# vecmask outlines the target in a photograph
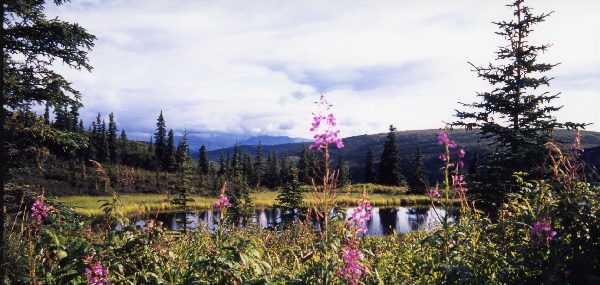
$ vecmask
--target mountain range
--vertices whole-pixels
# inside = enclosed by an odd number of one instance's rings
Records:
[[[397,132],[397,136],[401,159],[401,167],[406,175],[411,173],[416,146],[420,146],[423,153],[426,173],[433,184],[439,176],[441,164],[438,158],[443,150],[437,141],[435,134],[438,130],[431,129],[427,130],[414,130]],[[332,160],[340,156],[350,164],[352,180],[356,182],[362,181],[365,162],[368,149],[373,149],[375,158],[375,170],[378,166],[378,161],[383,150],[383,145],[387,135],[386,133],[363,135],[344,138],[345,147],[341,149],[332,148]],[[485,154],[493,150],[489,140],[482,139],[476,131],[452,130],[447,133],[455,140],[460,147],[466,150],[465,164],[469,165],[474,153]],[[600,132],[581,131],[582,145],[585,150],[584,158],[588,164],[597,165],[600,161]],[[277,151],[280,157],[285,154],[292,159],[299,159],[303,147],[309,146],[308,142],[289,143],[269,145],[263,142],[263,150],[265,159],[269,152]],[[571,144],[575,135],[574,131],[560,129],[555,131],[554,140],[563,145]],[[232,153],[233,147],[208,151],[209,158],[217,162],[221,154],[226,155]],[[240,142],[239,146],[243,152],[254,156],[257,151],[257,145],[245,145]]]

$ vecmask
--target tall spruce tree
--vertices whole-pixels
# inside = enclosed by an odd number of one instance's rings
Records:
[[[164,159],[163,164],[163,170],[171,172],[174,172],[176,169],[176,152],[175,141],[174,132],[171,128],[168,133],[167,139]]]
[[[167,143],[166,138],[167,135],[165,119],[164,120],[162,109],[157,120],[157,127],[156,132],[154,135],[154,149],[155,157],[157,168],[161,169],[166,170],[164,167],[165,163],[164,163],[167,151],[166,152],[167,147]]]
[[[338,185],[343,186],[341,187],[351,184],[350,167],[348,161],[345,161],[340,155],[336,164],[336,171],[338,171],[338,179],[337,181]]]
[[[204,144],[202,144],[199,150],[199,162],[198,167],[201,174],[206,175],[208,174],[209,170],[209,161],[208,156],[206,150],[206,148]]]
[[[261,143],[259,139],[259,141],[257,149],[257,151],[254,163],[254,170],[255,176],[253,180],[253,185],[254,183],[256,187],[260,187],[260,186],[263,181],[264,172],[263,155],[263,148]]]
[[[50,125],[50,115],[49,104],[45,104],[45,109],[43,117],[44,118],[44,122],[46,125]]]
[[[220,153],[219,164],[219,169],[216,175],[223,176],[225,175],[227,170],[226,169],[226,164],[223,153]]]
[[[193,166],[191,157],[189,153],[189,146],[187,140],[187,131],[185,131],[177,147],[178,151],[179,159],[176,165],[177,184],[173,190],[176,196],[170,203],[176,206],[180,221],[183,225],[184,232],[187,231],[188,225],[187,215],[191,212],[190,204],[195,200],[191,198],[191,194],[195,191],[192,183],[193,171]]]
[[[109,158],[110,162],[114,164],[119,162],[118,152],[117,133],[117,124],[114,117],[114,113],[113,115],[112,111],[109,115],[109,122],[107,134],[107,139],[109,154]]]
[[[300,155],[300,159],[298,165],[298,178],[300,182],[301,183],[306,185],[311,184],[311,177],[312,177],[311,173],[309,155],[308,147],[306,146],[302,146],[302,151]]]
[[[470,129],[478,128],[481,137],[491,140],[491,144],[495,149],[486,159],[486,163],[481,169],[484,173],[482,181],[478,181],[481,186],[469,191],[476,199],[493,203],[503,201],[506,193],[516,190],[518,186],[512,176],[514,172],[526,171],[534,178],[541,178],[543,174],[542,166],[546,152],[544,144],[552,138],[554,129],[562,126],[573,127],[583,127],[583,125],[570,123],[560,124],[552,114],[562,107],[550,104],[558,97],[560,93],[552,93],[544,88],[549,86],[551,78],[543,74],[552,69],[556,64],[539,63],[537,59],[539,53],[544,52],[551,46],[547,44],[535,45],[530,42],[529,38],[534,26],[544,21],[552,13],[532,14],[530,8],[524,5],[524,0],[518,0],[507,6],[513,10],[514,18],[509,21],[502,21],[495,23],[499,29],[497,33],[507,41],[507,45],[500,47],[496,54],[496,62],[482,67],[471,64],[478,76],[493,86],[491,91],[478,93],[480,101],[462,105],[469,110],[456,112],[458,120],[452,124]]]
[[[423,158],[423,154],[420,145],[417,145],[413,162],[412,168],[413,172],[409,180],[409,189],[412,194],[426,194],[428,186],[428,179],[425,173],[425,168]]]
[[[376,174],[374,170],[374,154],[372,148],[369,148],[367,152],[367,156],[366,157],[364,173],[365,177],[365,182],[368,183],[375,183],[376,181]]]
[[[65,1],[14,1],[2,1],[0,8],[0,69],[0,209],[4,209],[5,202],[4,191],[9,167],[15,162],[23,162],[30,154],[31,149],[50,142],[55,142],[63,148],[79,149],[85,147],[85,137],[61,132],[49,132],[48,127],[37,124],[25,131],[14,127],[10,122],[17,114],[19,108],[33,103],[57,106],[81,106],[79,92],[72,87],[70,82],[52,69],[59,60],[65,66],[79,70],[84,69],[90,71],[92,68],[88,61],[88,52],[93,47],[95,38],[78,24],[65,22],[56,18],[48,19],[44,13],[46,7],[53,4],[60,5]],[[4,264],[5,227],[4,210],[0,215],[0,264]],[[6,266],[0,266],[0,280],[4,281]],[[31,131],[35,131],[38,135],[32,136]],[[21,139],[23,144],[14,142]]]
[[[299,169],[295,167],[291,167],[289,174],[284,180],[283,185],[280,192],[277,197],[277,204],[282,210],[282,222],[287,223],[293,221],[296,212],[295,211],[301,207],[303,202],[303,197],[300,186],[299,175]]]
[[[378,182],[384,185],[397,186],[405,185],[406,183],[405,179],[401,172],[399,151],[397,141],[396,132],[396,128],[392,125],[390,125],[388,134],[384,146],[382,154],[380,161]]]

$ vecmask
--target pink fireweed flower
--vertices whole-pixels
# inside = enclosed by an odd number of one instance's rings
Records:
[[[359,284],[361,275],[367,272],[367,267],[360,262],[364,256],[360,251],[353,248],[344,248],[342,252],[344,267],[337,272],[337,275],[345,278],[348,283],[352,285]]]
[[[443,144],[448,145],[449,148],[454,148],[457,146],[455,142],[451,139],[449,137],[445,131],[441,131],[435,134],[438,140],[438,144],[443,145]]]
[[[534,245],[544,245],[550,242],[557,234],[557,232],[553,230],[549,221],[538,222],[539,221],[535,223],[530,232],[531,239]]]
[[[368,230],[366,226],[366,222],[371,219],[371,214],[372,206],[366,197],[364,196],[360,199],[357,207],[348,218],[348,223],[346,224],[348,228],[355,230],[357,234],[366,234]]]
[[[440,198],[441,196],[440,192],[439,191],[437,184],[435,188],[431,188],[428,192],[428,196],[433,199],[436,198]]]
[[[217,201],[213,203],[213,208],[218,211],[220,211],[224,208],[227,208],[232,206],[227,196],[223,193],[221,193],[218,200]]]
[[[319,113],[313,114],[313,121],[309,130],[316,133],[313,137],[315,142],[310,146],[310,150],[315,151],[323,148],[330,144],[336,144],[337,148],[343,148],[344,146],[343,142],[339,135],[340,131],[335,128],[337,124],[336,119],[333,113],[325,115],[321,112],[329,110],[328,109],[332,106],[328,104],[323,95],[322,94],[320,101],[317,103],[322,110],[319,111]]]
[[[98,261],[94,263],[90,263],[88,267],[85,268],[85,275],[87,276],[89,285],[103,285],[107,283],[108,281],[108,277],[109,271],[108,269],[103,267],[101,263]]]
[[[459,174],[452,174],[452,184],[454,188],[458,188],[463,189],[466,187],[466,182],[464,176]]]
[[[446,155],[445,154],[441,154],[440,156],[439,154],[439,159],[442,161],[446,161],[447,159]]]
[[[47,209],[48,211],[48,207],[45,203],[44,205],[42,198],[37,198],[34,202],[31,208],[31,213],[30,215],[37,225],[41,225],[43,220],[48,216]]]
[[[465,150],[461,148],[458,153],[459,158],[464,158],[465,156]]]

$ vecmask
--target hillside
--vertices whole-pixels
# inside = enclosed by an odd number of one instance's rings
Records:
[[[415,150],[417,145],[421,146],[424,156],[424,160],[428,175],[434,183],[440,164],[438,159],[441,149],[436,140],[435,133],[440,130],[428,129],[430,130],[417,130],[401,131],[397,133],[398,142],[401,156],[401,164],[404,173],[410,173]],[[381,134],[363,135],[344,138],[345,147],[341,150],[333,149],[333,157],[340,155],[345,159],[349,161],[354,183],[363,181],[362,171],[367,151],[370,147],[374,150],[376,167],[379,159],[387,133],[379,133]],[[448,133],[467,152],[465,160],[467,165],[475,152],[482,154],[489,152],[492,148],[487,140],[482,140],[475,131],[453,130]],[[590,149],[583,158],[595,164],[600,161],[600,132],[582,131],[582,144],[585,149]],[[263,150],[265,154],[273,151],[290,156],[299,156],[303,147],[309,143],[290,143],[271,146],[264,145]],[[573,141],[574,132],[560,129],[555,132],[555,141],[564,144],[569,144]],[[208,152],[209,158],[215,161],[219,159],[221,153],[225,155],[232,152],[232,148],[226,148]],[[257,145],[241,145],[242,152],[255,154],[257,150]]]

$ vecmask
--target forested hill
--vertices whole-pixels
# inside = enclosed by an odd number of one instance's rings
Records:
[[[398,143],[401,157],[401,166],[405,175],[410,174],[417,144],[422,147],[427,174],[433,182],[441,165],[438,158],[442,150],[434,134],[440,130],[430,129],[428,130],[414,130],[397,132]],[[375,169],[377,169],[379,159],[383,150],[383,146],[387,133],[379,133],[381,134],[363,135],[344,138],[345,147],[341,151],[333,148],[333,160],[339,155],[350,164],[352,178],[353,182],[363,181],[363,171],[368,149],[372,147],[375,158]],[[467,152],[465,160],[467,167],[474,153],[485,154],[493,149],[489,145],[489,140],[482,140],[476,131],[453,130],[448,133]],[[589,154],[585,153],[584,158],[592,163],[597,164],[600,160],[600,132],[582,131],[582,144],[585,149],[589,149]],[[263,152],[265,156],[270,152],[276,151],[280,157],[285,154],[289,157],[299,157],[303,147],[308,146],[308,143],[292,143],[268,146],[263,145]],[[567,145],[573,141],[575,132],[561,129],[555,131],[555,141]],[[233,148],[226,148],[207,152],[211,161],[218,161],[221,155],[231,154]],[[254,155],[257,151],[257,145],[240,145],[242,152]]]

